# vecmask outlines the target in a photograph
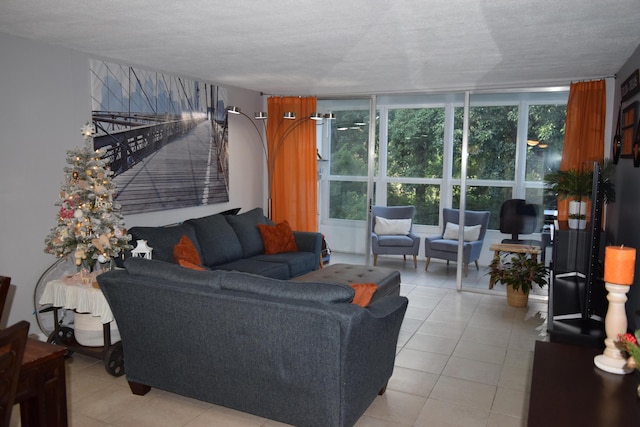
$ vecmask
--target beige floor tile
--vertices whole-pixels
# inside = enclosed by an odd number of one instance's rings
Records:
[[[489,411],[477,408],[458,405],[448,402],[433,399],[429,399],[425,405],[414,425],[416,427],[485,427],[489,416]]]
[[[399,391],[405,393],[419,396],[428,397],[438,378],[437,374],[413,370],[397,366],[394,369],[393,374],[386,389]]]
[[[497,387],[485,384],[444,376],[440,376],[429,397],[430,400],[434,399],[464,406],[468,406],[489,411],[493,402]]]
[[[421,351],[405,348],[404,348],[397,354],[395,365],[402,367],[436,374],[440,374],[444,368],[449,356],[435,353]]]
[[[501,347],[508,347],[509,343],[510,333],[505,333],[505,332],[493,329],[480,328],[470,324],[465,330],[460,340]]]
[[[140,407],[145,404],[145,399],[149,399],[149,396],[139,396],[133,395],[128,389],[112,383],[109,387],[101,389],[83,398],[71,403],[71,406],[74,413],[79,413],[98,420],[110,423],[119,418],[124,414]]]
[[[527,425],[526,419],[519,418],[497,413],[491,412],[487,425],[487,427],[526,427]]]
[[[417,331],[418,333],[449,338],[459,340],[464,332],[466,326],[466,322],[459,324],[453,324],[445,322],[439,322],[428,319],[419,327]]]
[[[498,384],[502,365],[473,360],[451,356],[441,374],[451,377],[490,385],[494,386]]]
[[[418,416],[425,403],[426,398],[392,390],[387,390],[382,396],[378,396],[365,412],[365,414],[371,417],[403,424],[412,425]]]
[[[520,391],[529,391],[531,386],[531,371],[525,368],[519,367],[503,366],[498,384],[498,387]]]
[[[363,415],[356,423],[354,427],[411,427],[411,424],[404,424],[386,420],[378,419],[367,415]]]
[[[521,391],[499,387],[496,393],[495,399],[491,410],[498,413],[515,417],[526,418],[528,413],[528,409],[529,393]]]
[[[494,346],[485,344],[467,341],[458,342],[452,355],[457,357],[484,362],[503,365],[507,352],[507,348]]]
[[[416,333],[406,344],[406,348],[436,353],[440,354],[451,355],[456,347],[458,341],[455,339],[424,334]]]
[[[127,412],[111,423],[118,427],[167,427],[180,426],[184,425],[206,411],[206,409],[185,402],[181,402],[161,396],[146,398],[143,404]]]

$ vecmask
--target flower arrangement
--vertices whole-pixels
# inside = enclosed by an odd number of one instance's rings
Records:
[[[636,369],[640,370],[640,347],[638,343],[640,340],[640,330],[636,330],[635,334],[627,333],[618,335],[618,339],[617,346],[628,354],[627,366],[632,369]]]

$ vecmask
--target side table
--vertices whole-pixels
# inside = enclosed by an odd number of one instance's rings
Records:
[[[39,303],[43,305],[50,304],[57,308],[74,310],[79,313],[89,313],[99,318],[103,325],[103,345],[95,347],[82,346],[75,338],[73,329],[59,326],[57,309],[53,310],[55,330],[48,339],[48,343],[61,344],[68,348],[70,352],[77,352],[85,355],[104,360],[106,372],[114,376],[120,376],[124,374],[124,359],[121,341],[111,344],[111,322],[115,321],[109,305],[100,289],[89,284],[82,284],[66,280],[54,280],[47,283],[40,299]]]
[[[592,427],[637,426],[640,419],[640,400],[637,395],[637,387],[640,382],[640,374],[636,371],[627,375],[612,374],[598,369],[593,362],[594,356],[601,353],[602,349],[565,344],[537,341],[535,346],[528,419],[528,427],[545,427],[588,426]]]

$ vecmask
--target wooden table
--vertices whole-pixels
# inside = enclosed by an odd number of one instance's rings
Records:
[[[499,256],[501,252],[518,253],[530,254],[531,258],[537,261],[537,256],[541,253],[541,249],[537,246],[516,244],[490,244],[490,250],[494,251],[494,256]],[[495,282],[493,278],[490,278],[489,289],[493,289]]]
[[[66,391],[65,366],[64,357],[67,351],[65,347],[54,345],[28,338],[23,359],[15,403],[20,403],[21,427],[68,427]]]
[[[636,426],[640,425],[640,400],[637,396],[636,388],[640,383],[640,373],[636,371],[627,375],[616,375],[598,369],[593,362],[594,356],[602,353],[601,349],[556,343],[537,341],[535,346],[528,419],[528,427],[565,427],[570,426],[609,427]]]

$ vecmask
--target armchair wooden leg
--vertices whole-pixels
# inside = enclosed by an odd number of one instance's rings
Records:
[[[403,258],[406,263],[406,255],[403,255]]]
[[[477,260],[476,259],[475,264],[478,271],[479,271],[479,265]]]
[[[413,255],[414,267],[415,268],[417,269],[417,256],[415,255]]]
[[[464,274],[466,278],[468,274],[468,264],[464,264]]]
[[[373,261],[373,265],[376,266],[377,262],[377,255],[374,254]]]
[[[425,271],[429,270],[428,269],[428,267],[430,263],[431,257],[428,257],[426,262]]]

